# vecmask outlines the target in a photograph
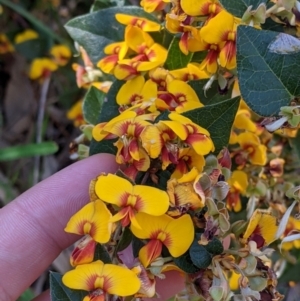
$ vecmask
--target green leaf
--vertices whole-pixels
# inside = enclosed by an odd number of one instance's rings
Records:
[[[40,21],[39,21],[37,17],[33,15],[27,10],[20,5],[17,4],[12,1],[6,0],[0,0],[0,4],[4,5],[8,7],[13,10],[26,19],[34,26],[40,31],[41,31],[46,35],[52,38],[58,42],[64,44],[68,44],[68,42],[61,37]]]
[[[258,30],[248,26],[240,25],[237,31],[237,67],[240,89],[242,97],[253,111],[262,116],[267,116],[278,115],[279,111],[282,106],[288,106],[293,99],[300,95],[300,63],[300,53],[282,54],[273,53],[268,51],[268,47],[277,37],[278,33],[270,31]]]
[[[96,125],[98,122],[101,111],[102,106],[106,96],[106,94],[95,87],[91,86],[87,93],[86,94],[83,103],[83,115],[85,120],[89,123]]]
[[[52,272],[50,272],[50,296],[52,301],[82,301],[85,296],[87,295],[87,291],[77,290],[72,290],[66,287],[62,282],[62,275],[58,273]]]
[[[112,263],[112,261],[109,254],[106,249],[103,245],[98,243],[96,247],[94,256],[93,261],[100,260],[105,263]]]
[[[231,130],[235,117],[239,105],[240,97],[236,97],[234,98],[225,100],[216,104],[208,105],[204,107],[186,112],[181,114],[191,119],[195,123],[203,127],[208,130],[214,143],[215,147],[215,153],[219,153],[222,148],[228,144]]]
[[[39,144],[32,143],[34,144],[21,145],[19,146],[8,147],[3,149],[0,149],[0,161],[16,160],[21,158],[28,157],[38,156],[49,155],[53,154],[58,151],[58,146],[56,143],[52,142],[43,142]]]
[[[120,13],[136,16],[143,17],[152,21],[159,23],[159,22],[155,17],[150,14],[146,13],[143,9],[136,6],[126,6],[124,7],[113,7],[101,10],[81,16],[75,18],[71,20],[65,25],[66,29],[72,38],[82,46],[87,52],[92,62],[96,64],[99,60],[105,56],[104,49],[108,44],[118,41],[124,41],[124,32],[125,26],[117,22],[115,18],[115,14]]]
[[[116,96],[119,90],[124,83],[124,81],[122,81],[116,80],[113,84],[109,90],[109,91],[106,96],[106,101],[103,103],[101,112],[97,123],[106,122],[110,121],[111,120],[115,117],[119,115],[119,106],[116,102]],[[90,155],[91,155],[99,153],[107,153],[116,154],[117,149],[116,148],[113,144],[116,140],[117,139],[103,140],[99,142],[98,142],[93,139],[92,140],[90,146]]]
[[[192,261],[195,266],[201,269],[203,269],[207,268],[210,264],[213,256],[206,250],[206,248],[198,243],[201,234],[197,234],[189,250],[189,253]]]
[[[93,12],[97,11],[101,9],[112,7],[118,6],[119,7],[126,5],[124,0],[95,0],[95,1],[91,9],[91,12]]]
[[[199,271],[201,269],[197,267],[193,264],[193,263],[190,256],[189,252],[186,252],[186,253],[182,255],[179,257],[173,258],[174,263],[181,269],[187,273],[195,273]]]
[[[206,93],[205,94],[204,87],[208,81],[207,79],[203,79],[201,80],[197,80],[189,81],[188,84],[193,88],[201,102],[205,105],[209,105],[217,103],[226,100],[228,100],[228,95],[231,95],[233,86],[232,84],[231,86],[225,94],[221,94],[218,92],[219,90],[218,80],[213,81],[211,88],[206,91]]]
[[[265,3],[268,1],[264,0],[220,0],[220,2],[225,9],[232,14],[237,17],[241,18],[244,14],[248,7],[252,5],[252,10],[255,10],[261,3]]]
[[[47,37],[39,37],[39,38],[28,40],[18,44],[15,44],[16,51],[24,56],[27,60],[32,60],[36,58],[45,56],[48,52],[48,51],[51,46]]]
[[[119,252],[127,248],[132,241],[133,237],[133,236],[132,232],[131,232],[129,227],[126,227],[123,232],[122,236],[117,246],[116,251],[117,252]]]
[[[220,240],[215,237],[213,237],[213,239],[205,246],[204,246],[207,251],[211,254],[215,255],[219,255],[219,254],[223,253],[224,249],[222,244]]]
[[[179,45],[180,37],[176,36],[175,35],[168,49],[168,55],[164,67],[169,70],[173,70],[183,68],[185,68],[187,65],[191,60],[193,55],[190,51],[188,55],[186,55],[180,50]]]

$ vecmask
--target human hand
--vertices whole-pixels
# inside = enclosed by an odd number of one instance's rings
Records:
[[[15,301],[39,276],[63,250],[78,240],[78,236],[63,232],[70,217],[89,201],[88,189],[90,181],[102,172],[113,173],[118,169],[113,155],[105,154],[99,154],[73,164],[38,184],[21,195],[8,205],[0,210],[0,301]],[[157,291],[160,296],[160,300],[166,300],[184,287],[183,279],[178,273],[167,272],[167,279],[157,281]],[[50,300],[49,292],[45,292],[33,300],[37,301],[46,301]]]

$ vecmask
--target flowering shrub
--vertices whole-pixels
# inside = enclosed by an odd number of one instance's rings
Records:
[[[116,174],[101,174],[89,184],[90,202],[74,215],[66,226],[65,231],[84,236],[71,254],[71,265],[75,268],[62,276],[52,273],[52,300],[104,300],[123,300],[159,297],[156,285],[158,281],[164,281],[166,271],[174,270],[185,278],[186,288],[177,294],[176,299],[215,300],[282,300],[283,296],[277,289],[278,278],[282,273],[284,264],[297,262],[291,250],[299,247],[299,215],[293,211],[300,197],[297,173],[299,169],[300,137],[298,133],[300,84],[299,80],[300,41],[292,35],[299,35],[299,3],[295,1],[249,1],[249,5],[239,0],[142,0],[140,6],[118,6],[102,8],[101,1],[96,1],[89,14],[75,18],[65,25],[71,37],[80,45],[83,64],[74,66],[78,85],[89,89],[82,103],[81,127],[83,134],[75,141],[79,145],[75,156],[83,157],[104,152],[115,154],[119,169]],[[287,24],[293,30],[290,34],[284,33]]]

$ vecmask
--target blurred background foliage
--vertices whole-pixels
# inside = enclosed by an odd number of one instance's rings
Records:
[[[72,63],[80,61],[73,43],[64,28],[64,24],[73,17],[88,13],[93,2],[92,0],[34,0],[0,0],[0,7],[0,208],[4,206],[17,196],[29,188],[34,184],[70,164],[69,144],[79,135],[80,131],[67,116],[71,107],[79,101],[84,94],[84,90],[77,87],[75,74],[72,68]],[[72,54],[67,64],[58,68],[51,76],[47,91],[46,103],[41,125],[37,123],[38,116],[43,109],[40,104],[43,85],[41,81],[29,79],[30,66],[34,59],[48,57],[51,47],[58,44],[64,44],[71,50]],[[30,300],[48,287],[48,270],[20,297],[20,301]],[[67,250],[52,264],[51,269],[62,273],[69,268],[69,254]],[[27,30],[32,30],[37,33],[38,37],[17,43],[18,36]],[[39,134],[41,143],[37,143]],[[37,159],[41,164],[35,164]],[[37,172],[37,177],[33,176]]]

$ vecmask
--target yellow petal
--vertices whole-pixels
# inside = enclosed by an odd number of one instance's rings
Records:
[[[109,241],[112,229],[112,225],[110,221],[112,215],[104,203],[100,200],[96,200],[95,202],[91,202],[86,205],[74,215],[70,219],[65,229],[66,232],[83,235],[84,234],[88,234],[96,241],[100,243],[105,243]]]
[[[277,225],[277,221],[276,217],[271,215],[270,213],[257,209],[253,214],[243,237],[246,239],[250,238],[252,234],[256,234],[261,236],[264,240],[265,241],[265,245],[267,245],[273,242],[276,238],[276,234],[278,226]]]
[[[144,18],[128,15],[118,13],[120,14],[116,14],[115,16],[118,22],[125,25],[133,25],[138,27],[142,29],[147,32],[150,32],[159,31],[161,26],[157,23]]]
[[[101,175],[97,178],[95,186],[95,192],[100,199],[108,203],[114,204],[119,206],[120,208],[124,203],[124,194],[131,194],[133,189],[133,187],[131,183],[127,180],[116,175],[110,174],[106,174],[108,175]]]
[[[177,219],[173,219],[168,225],[165,231],[169,234],[170,238],[166,241],[164,243],[173,257],[178,257],[185,253],[188,249],[192,243],[194,238],[194,228],[192,220],[190,215],[186,214]]]
[[[233,30],[234,28],[234,17],[229,13],[224,10],[223,10],[209,21],[208,24],[202,27],[200,33],[201,37],[206,43],[211,44],[218,44],[223,41],[227,40],[227,36],[228,32]]]
[[[103,289],[103,281],[101,286],[96,279],[102,276],[104,265],[102,261],[99,260],[94,262],[87,264],[78,265],[74,270],[69,271],[62,277],[62,281],[64,285],[72,289],[76,289],[90,291],[94,290],[98,288]]]
[[[126,27],[125,34],[125,41],[129,47],[137,53],[143,53],[145,48],[145,47],[150,48],[154,43],[154,41],[149,34],[145,32],[141,29],[137,27],[129,25]]]
[[[51,72],[55,71],[58,67],[53,61],[47,58],[41,58],[37,59],[34,59],[31,64],[29,74],[30,79],[34,79],[32,80],[43,78],[49,74]]]
[[[141,92],[145,82],[145,80],[143,76],[138,76],[133,79],[129,80],[124,84],[122,86],[118,92],[116,99],[117,103],[120,105],[129,105],[133,102],[137,102],[137,97],[139,97],[141,101]]]
[[[145,127],[140,136],[142,143],[143,148],[145,149],[151,158],[156,158],[160,155],[163,144],[163,142],[161,138],[159,129],[154,125],[150,125]]]
[[[138,238],[143,239],[147,239],[151,238],[151,236],[160,231],[164,231],[169,223],[173,220],[172,218],[167,215],[158,216],[154,216],[141,212],[140,212],[135,215],[137,221],[141,228],[140,229],[136,227],[133,225],[129,226],[133,234]]]
[[[36,31],[29,29],[27,29],[21,33],[17,34],[15,38],[15,44],[19,44],[25,42],[29,40],[36,39],[38,38],[38,33]]]
[[[134,185],[132,194],[138,197],[138,200],[135,208],[140,212],[144,212],[151,215],[158,216],[164,214],[167,210],[169,206],[169,199],[168,194],[164,191],[157,188],[143,185]]]
[[[122,297],[134,295],[140,288],[141,284],[139,279],[135,273],[127,268],[110,264],[105,264],[103,269],[104,283],[106,292],[112,295],[116,295]]]

